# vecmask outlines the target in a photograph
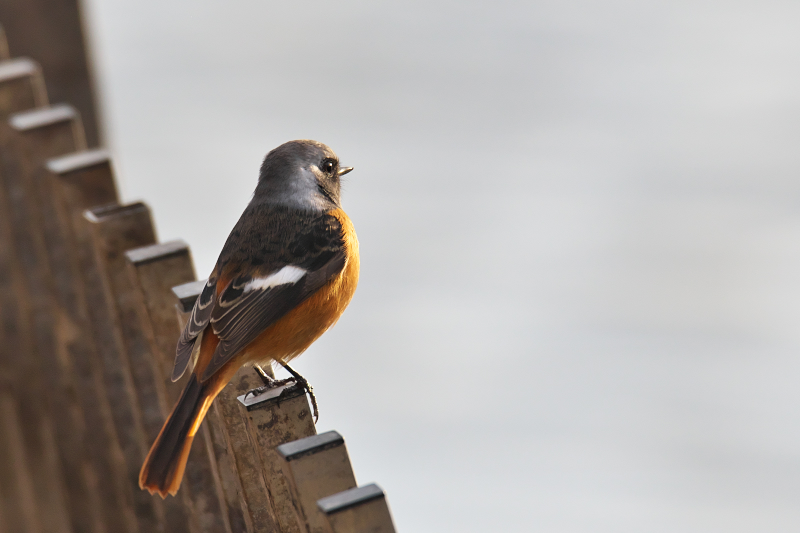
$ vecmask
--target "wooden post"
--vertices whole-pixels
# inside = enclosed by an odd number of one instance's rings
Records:
[[[219,424],[224,427],[230,449],[235,462],[235,466],[242,488],[242,499],[247,508],[254,533],[278,531],[278,523],[269,498],[268,486],[261,468],[261,463],[254,445],[251,441],[246,421],[239,409],[236,398],[263,384],[250,366],[241,369],[221,392],[212,407],[212,420],[217,419]]]
[[[126,267],[125,250],[155,243],[155,235],[149,209],[143,202],[122,206],[109,206],[88,210],[84,215],[88,222],[100,278],[102,282],[107,320],[105,325],[115,333],[120,344],[114,361],[107,361],[106,371],[118,386],[109,387],[109,392],[124,396],[127,406],[130,428],[117,428],[118,432],[127,431],[127,444],[123,445],[128,481],[133,491],[140,523],[149,522],[148,530],[165,527],[167,531],[188,531],[188,522],[181,502],[173,498],[160,500],[137,488],[139,470],[148,450],[161,428],[166,402],[146,339],[138,327],[137,311],[133,296],[134,292]],[[144,498],[150,500],[145,505]]]
[[[341,492],[318,500],[317,505],[320,510],[326,517],[331,533],[396,533],[384,493],[377,485],[371,484]]]
[[[133,285],[136,289],[134,295],[140,318],[140,328],[147,338],[167,401],[167,409],[162,413],[166,417],[179,397],[187,376],[178,383],[173,383],[170,379],[177,340],[180,333],[173,309],[174,298],[171,288],[179,283],[183,284],[196,278],[188,245],[180,240],[126,251],[126,256]],[[201,430],[196,437],[185,472],[183,485],[177,497],[185,499],[192,528],[204,532],[231,532],[227,512],[223,512],[224,502],[216,465],[208,451],[207,431]]]
[[[69,358],[59,337],[72,335],[68,321],[60,321],[57,307],[54,303],[54,279],[50,270],[45,238],[46,226],[42,217],[45,211],[42,193],[38,190],[35,175],[47,158],[83,147],[84,141],[79,117],[70,106],[55,106],[11,115],[2,134],[2,172],[14,245],[22,275],[16,279],[29,303],[22,313],[29,312],[29,318],[21,317],[21,322],[26,326],[22,334],[27,339],[25,352],[16,355],[18,381],[26,385],[24,393],[44,401],[22,401],[21,390],[17,396],[21,420],[32,421],[23,425],[26,448],[42,525],[45,531],[66,531],[70,526],[87,531],[94,527],[95,513],[89,492],[83,441],[84,437],[78,409],[70,392],[75,386]]]
[[[0,62],[0,110],[4,120],[9,114],[35,108],[47,106],[47,96],[45,85],[40,66],[29,58],[18,58]]]
[[[10,370],[3,364],[9,356],[3,354],[18,353],[22,350],[15,343],[20,327],[19,323],[20,317],[19,306],[24,297],[16,292],[22,285],[18,281],[22,275],[14,249],[14,240],[10,215],[11,206],[7,197],[5,183],[0,174],[0,323],[0,337],[3,341],[0,347],[0,369],[7,368],[3,371],[7,375]],[[27,59],[0,62],[0,122],[5,123],[9,115],[40,105],[46,105],[46,95],[40,69],[36,63]],[[0,476],[0,488],[4,485]],[[0,143],[3,137],[0,133]]]
[[[109,463],[109,448],[98,448],[98,442],[107,442],[106,427],[97,404],[105,399],[97,391],[95,364],[98,360],[85,300],[79,288],[80,275],[73,247],[69,245],[69,218],[58,198],[59,186],[50,167],[56,168],[55,176],[69,174],[79,179],[85,175],[73,170],[86,164],[86,153],[78,153],[56,159],[55,165],[48,163],[35,169],[31,175],[39,201],[39,221],[46,243],[46,254],[55,293],[50,295],[56,347],[62,367],[51,369],[55,374],[51,379],[60,379],[63,399],[51,407],[52,417],[59,419],[65,418],[64,412],[72,415],[73,430],[58,436],[60,453],[65,470],[68,509],[74,531],[104,531],[111,527],[123,527],[119,522],[119,501],[114,491],[101,488],[101,481],[114,474]],[[73,180],[73,185],[84,188],[92,183]],[[76,399],[78,404],[71,410],[65,398]],[[54,426],[63,433],[65,427],[57,422]],[[58,382],[51,381],[50,387]]]
[[[105,391],[114,439],[111,443],[117,475],[107,481],[115,485],[125,504],[121,510],[125,515],[125,523],[131,531],[145,532],[158,530],[161,524],[156,515],[156,503],[152,497],[138,488],[138,463],[141,459],[143,446],[138,419],[130,399],[133,395],[131,380],[124,364],[123,345],[120,332],[116,327],[113,302],[109,300],[105,287],[107,282],[96,255],[91,227],[81,212],[74,211],[80,201],[79,191],[62,182],[64,191],[63,197],[69,202],[73,236],[80,267],[82,288],[89,312],[100,363],[97,367],[100,373],[99,386]],[[107,162],[93,167],[99,179],[106,175],[107,180],[112,181],[110,167]],[[117,205],[117,210],[125,210]]]
[[[10,54],[6,35],[4,27],[0,24],[0,61],[4,61],[10,59]]]
[[[79,297],[76,280],[79,276],[73,250],[68,244],[67,226],[59,208],[55,184],[50,173],[42,166],[36,166],[29,175],[35,198],[26,199],[32,215],[37,218],[35,226],[44,238],[46,247],[36,253],[36,262],[45,262],[33,283],[49,284],[49,294],[41,295],[48,300],[39,303],[33,311],[40,315],[51,313],[54,349],[44,348],[57,357],[44,357],[42,362],[47,386],[53,398],[50,408],[57,437],[59,454],[64,472],[67,508],[74,531],[106,531],[106,523],[114,524],[119,521],[113,516],[120,514],[118,508],[107,509],[107,490],[100,490],[100,480],[110,472],[106,467],[108,451],[94,447],[96,440],[103,441],[104,426],[98,417],[97,400],[92,363],[96,358],[85,302]],[[72,129],[65,127],[62,135],[70,136]]]
[[[283,467],[284,475],[289,479],[294,499],[302,514],[303,519],[309,533],[328,533],[327,520],[317,506],[316,500],[357,486],[342,435],[335,431],[330,431],[325,433],[301,439],[278,446],[276,450],[284,460]]]
[[[0,20],[4,24],[11,53],[15,56],[27,56],[35,58],[41,63],[46,77],[48,90],[53,100],[70,102],[79,109],[86,122],[88,145],[95,146],[99,145],[101,136],[98,132],[91,67],[88,57],[81,21],[79,0],[3,0],[0,4]]]
[[[38,517],[35,501],[34,489],[31,483],[31,478],[27,464],[21,425],[18,417],[19,411],[15,397],[5,391],[0,394],[0,449],[4,456],[4,460],[0,464],[3,471],[0,486],[3,506],[2,515],[3,525],[8,532],[31,532],[38,533],[42,530]]]
[[[90,350],[81,357],[74,357],[73,363],[80,382],[76,393],[80,399],[87,431],[91,438],[86,440],[86,450],[91,460],[97,479],[100,512],[107,531],[137,531],[137,525],[133,509],[132,493],[125,480],[126,469],[114,425],[114,419],[104,381],[103,361],[96,344],[91,320],[100,306],[97,300],[88,300],[86,282],[95,288],[98,280],[93,276],[93,271],[84,269],[93,257],[91,248],[74,228],[84,228],[83,212],[90,207],[117,203],[117,194],[108,153],[103,150],[90,150],[51,159],[45,164],[52,191],[52,210],[58,221],[62,245],[51,244],[50,248],[65,277],[60,284],[69,286],[73,292],[73,316],[80,321],[81,336],[90,342]],[[70,251],[62,254],[58,250]]]
[[[15,390],[20,380],[17,375],[18,358],[28,353],[22,333],[25,329],[29,315],[27,308],[28,300],[24,294],[21,269],[15,252],[9,201],[0,171],[0,376],[0,400],[4,407],[3,429],[0,433],[0,493],[2,520],[9,531],[24,531],[38,523],[30,471],[24,447],[11,441],[13,435],[21,435],[20,411]],[[34,106],[46,104],[46,95],[40,71],[35,63],[26,59],[0,62],[0,123],[4,123],[9,115]]]
[[[250,439],[255,444],[260,460],[260,468],[266,481],[274,512],[283,533],[300,532],[305,530],[301,511],[296,508],[289,483],[283,472],[283,459],[276,450],[276,446],[317,434],[304,388],[293,383],[255,395],[248,393],[238,397],[240,408],[247,421]]]

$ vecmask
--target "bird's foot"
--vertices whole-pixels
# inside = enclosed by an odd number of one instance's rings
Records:
[[[254,369],[264,385],[251,390],[247,392],[246,397],[257,396],[267,391],[287,384],[295,381],[294,377],[280,380],[274,378],[271,374],[271,368],[269,373],[259,365],[254,365]]]
[[[313,416],[315,423],[318,421],[319,416],[317,403],[313,388],[306,379],[290,367],[286,363],[278,361],[293,377],[282,381],[293,381],[303,388],[308,395],[311,403]]]
[[[271,370],[268,372],[259,365],[254,365],[254,369],[261,380],[263,384],[263,386],[253,390],[259,390],[259,393],[282,386],[295,380],[291,378],[279,380],[273,377]]]

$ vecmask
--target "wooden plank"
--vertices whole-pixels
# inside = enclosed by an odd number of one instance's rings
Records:
[[[120,473],[107,482],[118,484],[116,488],[124,499],[125,521],[131,531],[157,531],[161,523],[157,516],[156,503],[150,495],[138,489],[138,464],[142,456],[141,427],[131,400],[133,389],[132,380],[125,370],[122,338],[114,317],[115,308],[107,293],[104,273],[95,250],[92,228],[82,213],[76,213],[70,208],[72,219],[72,231],[79,260],[83,288],[90,316],[93,333],[101,361],[99,366],[102,376],[100,381],[106,394],[114,436],[114,463]],[[110,171],[109,165],[99,165],[97,172]],[[113,203],[106,209],[114,209]]]
[[[175,384],[170,380],[175,349],[180,332],[173,308],[174,297],[171,287],[196,279],[188,245],[181,240],[126,251],[126,256],[133,285],[137,288],[135,298],[141,321],[140,327],[150,344],[150,348],[167,402],[167,409],[162,413],[166,417],[179,397],[187,376]],[[212,532],[231,531],[227,515],[223,510],[225,504],[214,458],[208,451],[207,432],[200,431],[196,437],[185,472],[183,484],[178,496],[183,498],[190,511],[191,523],[195,531]]]
[[[17,374],[25,383],[27,397],[33,396],[44,400],[35,402],[24,401],[18,396],[20,419],[33,422],[22,426],[40,517],[44,531],[92,530],[95,516],[85,474],[86,458],[83,445],[85,435],[73,393],[75,385],[70,362],[62,340],[74,334],[69,321],[61,321],[58,307],[55,303],[54,280],[50,269],[45,239],[46,225],[43,220],[44,205],[42,193],[37,188],[35,176],[47,158],[83,147],[84,143],[80,120],[73,108],[61,105],[18,113],[10,116],[2,134],[2,173],[14,245],[22,275],[17,278],[28,301],[28,321],[22,335],[27,337],[27,357],[16,357]]]
[[[96,381],[98,377],[95,366],[99,363],[85,300],[80,289],[80,274],[74,247],[70,245],[69,217],[59,197],[58,174],[51,172],[49,161],[44,165],[34,168],[31,177],[38,199],[38,226],[45,239],[47,260],[55,291],[50,296],[57,353],[61,367],[52,369],[60,379],[63,397],[50,407],[57,432],[67,488],[67,508],[72,520],[72,530],[102,532],[111,528],[124,529],[124,525],[120,523],[120,497],[100,481],[117,474],[110,466],[107,428],[107,424],[100,414],[108,409],[98,409],[98,404],[106,400],[98,390]],[[75,159],[85,162],[85,154],[57,157],[55,167],[65,167],[64,162],[72,162],[70,181],[73,187],[85,188],[94,186],[92,179],[86,180],[87,175],[75,171]],[[112,182],[111,193],[97,198],[97,191],[83,192],[104,203],[117,197]],[[56,382],[51,381],[47,385],[52,388]],[[73,425],[71,432],[67,424]]]
[[[395,529],[383,490],[375,484],[371,484],[341,492],[318,500],[317,505],[320,510],[326,517],[331,533],[395,533]]]
[[[28,308],[29,301],[25,296],[21,281],[22,273],[14,247],[9,201],[0,170],[0,376],[4,376],[5,405],[14,414],[4,420],[4,429],[0,433],[0,447],[4,448],[0,456],[0,499],[4,503],[3,518],[9,531],[23,531],[26,523],[32,524],[31,518],[38,523],[27,461],[23,446],[13,446],[11,442],[5,442],[13,435],[21,435],[15,389],[20,380],[16,372],[16,360],[28,352],[26,345],[27,339],[23,334],[29,317]],[[46,105],[46,95],[38,66],[30,60],[0,61],[0,123],[5,123],[9,115],[37,105]]]
[[[267,391],[258,395],[248,393],[239,397],[240,409],[247,422],[250,438],[256,445],[274,513],[280,525],[280,530],[285,533],[305,531],[302,515],[293,497],[289,481],[283,474],[283,459],[276,449],[280,445],[317,434],[304,388],[291,383]]]
[[[124,448],[128,480],[135,492],[134,497],[138,503],[144,496],[151,500],[149,508],[155,512],[145,518],[157,527],[165,527],[167,531],[188,531],[188,523],[182,503],[173,497],[161,501],[138,489],[138,472],[150,445],[156,438],[163,423],[163,413],[166,409],[166,399],[155,370],[154,359],[150,353],[147,340],[139,329],[133,288],[126,266],[124,251],[155,243],[155,234],[149,209],[144,203],[97,208],[87,211],[84,216],[89,223],[99,273],[103,283],[104,297],[111,329],[117,334],[121,343],[112,371],[127,395],[129,414],[133,428],[128,435],[130,442]]]
[[[53,100],[69,102],[76,106],[85,120],[88,144],[93,147],[101,144],[101,135],[98,130],[92,70],[87,54],[86,43],[81,22],[81,12],[78,0],[5,0],[0,3],[0,20],[4,24],[11,54],[15,56],[30,56],[40,62],[47,80],[47,90]]]
[[[0,62],[0,108],[4,121],[10,114],[47,105],[47,95],[43,76],[39,64],[29,58],[18,58]]]
[[[108,153],[103,150],[91,150],[66,155],[46,161],[46,169],[52,192],[52,209],[58,224],[60,243],[50,243],[51,257],[63,269],[61,283],[71,291],[72,313],[80,328],[81,334],[88,342],[88,351],[72,359],[79,384],[76,392],[80,400],[86,428],[91,437],[85,443],[96,477],[98,505],[106,531],[137,531],[137,522],[134,514],[132,491],[125,481],[126,468],[116,432],[112,410],[104,380],[103,361],[95,341],[91,309],[97,310],[103,305],[88,299],[86,282],[96,286],[93,269],[85,270],[87,262],[92,265],[93,253],[85,238],[80,242],[80,232],[76,234],[75,227],[84,228],[83,212],[90,207],[117,203],[117,193]]]
[[[19,292],[21,285],[14,282],[22,276],[14,246],[9,200],[7,196],[5,184],[0,172],[0,325],[0,339],[4,339],[0,346],[0,371],[8,358],[7,353],[20,353],[24,351],[18,344],[19,332],[24,328],[19,322],[22,311],[18,306],[27,304],[27,299]],[[5,123],[9,115],[25,110],[40,104],[46,104],[46,96],[40,70],[37,64],[27,59],[0,62],[0,122]],[[6,374],[11,371],[6,367],[4,371]],[[0,144],[3,137],[0,130]]]
[[[283,459],[283,471],[290,484],[293,496],[309,533],[328,533],[329,527],[326,518],[317,505],[318,499],[356,487],[356,482],[342,436],[334,430],[280,445],[275,449]]]
[[[25,452],[21,426],[18,416],[19,411],[15,395],[3,390],[0,395],[0,451],[4,460],[0,464],[0,474],[5,485],[0,485],[3,490],[0,504],[3,508],[2,513],[3,524],[6,531],[15,532],[41,533],[42,529],[38,517],[35,501],[34,489],[31,483],[30,471],[27,465],[27,456]]]
[[[0,24],[0,61],[4,61],[9,59],[10,57],[6,33],[4,27]]]
[[[241,496],[252,524],[252,531],[257,533],[279,531],[278,520],[274,513],[270,499],[267,484],[255,444],[251,439],[246,418],[240,410],[237,397],[263,384],[250,366],[241,369],[220,393],[212,408],[214,412],[212,414],[218,426],[224,427],[229,451],[234,461],[242,491]]]

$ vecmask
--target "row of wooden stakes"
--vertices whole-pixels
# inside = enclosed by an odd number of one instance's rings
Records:
[[[252,369],[242,370],[218,397],[195,439],[182,487],[176,496],[162,500],[138,488],[138,469],[183,385],[169,380],[176,340],[203,282],[196,279],[189,248],[182,240],[158,244],[149,208],[144,203],[120,204],[107,151],[87,150],[79,114],[69,105],[49,105],[41,69],[32,59],[9,59],[4,39],[0,41],[0,326],[0,533],[29,533],[388,532],[395,531],[384,495],[377,485],[357,486],[342,436],[333,431],[317,435],[304,389],[291,384],[256,395],[247,393],[261,384]]]

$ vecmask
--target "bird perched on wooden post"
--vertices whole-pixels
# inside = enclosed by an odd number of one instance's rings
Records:
[[[164,497],[177,492],[181,482],[192,441],[212,401],[242,366],[278,363],[284,365],[301,353],[338,320],[354,294],[359,276],[358,242],[352,223],[340,206],[340,178],[353,168],[341,167],[335,153],[324,144],[309,140],[286,142],[268,153],[261,167],[258,183],[252,199],[227,239],[215,267],[197,300],[178,342],[172,379],[177,381],[193,361],[193,369],[181,396],[161,430],[140,471],[139,487]]]

